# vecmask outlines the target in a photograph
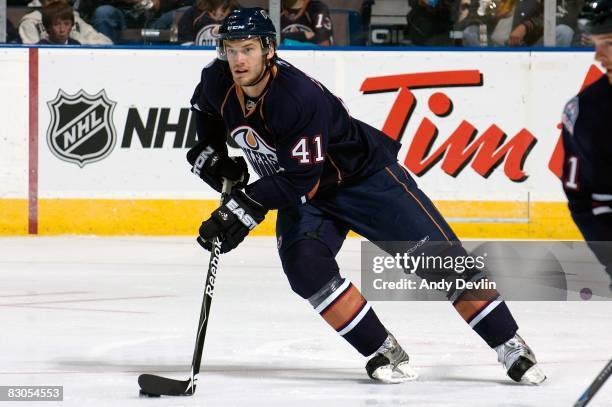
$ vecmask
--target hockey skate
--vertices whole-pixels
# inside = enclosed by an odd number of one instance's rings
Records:
[[[534,353],[521,337],[517,333],[515,336],[504,343],[495,348],[498,356],[498,360],[506,370],[508,376],[513,380],[520,383],[537,385],[543,382],[546,378],[546,376],[537,363]]]
[[[414,380],[418,377],[417,373],[408,365],[409,361],[409,356],[402,348],[391,333],[388,336],[372,358],[366,363],[366,370],[369,377],[382,382],[394,384]]]

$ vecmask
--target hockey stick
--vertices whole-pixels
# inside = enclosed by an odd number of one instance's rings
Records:
[[[586,406],[605,382],[609,378],[612,373],[612,358],[583,394],[579,398],[574,405],[574,407],[582,407]]]
[[[156,397],[163,395],[174,396],[189,396],[195,393],[197,379],[199,374],[204,342],[210,309],[213,295],[218,264],[221,252],[221,242],[219,238],[215,238],[212,247],[208,269],[199,322],[191,368],[191,374],[189,378],[183,381],[150,374],[143,374],[139,376],[138,381],[141,395]],[[231,181],[224,179],[221,197],[221,204],[223,204],[231,189],[232,185]]]

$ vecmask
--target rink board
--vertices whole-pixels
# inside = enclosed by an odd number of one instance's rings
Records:
[[[0,48],[0,146],[0,210],[0,234],[27,234],[28,218],[28,131],[29,127],[28,118],[28,49],[4,49]]]
[[[184,155],[196,138],[188,103],[203,66],[216,56],[212,50],[130,49],[0,49],[1,110],[8,115],[0,137],[9,148],[0,150],[0,234],[136,234],[169,235],[193,234],[202,218],[216,206],[217,195],[190,174]],[[592,63],[592,52],[501,52],[401,51],[281,51],[283,56],[341,97],[353,116],[383,130],[403,144],[398,157],[462,237],[575,239],[580,237],[569,216],[558,176],[562,152],[558,149],[559,123],[564,104],[588,82],[602,74]],[[254,233],[266,235],[274,233],[273,214]],[[473,135],[461,145],[460,137],[468,133]],[[28,105],[38,106],[28,114]]]

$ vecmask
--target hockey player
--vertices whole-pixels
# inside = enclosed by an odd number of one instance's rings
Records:
[[[562,116],[565,159],[562,180],[564,190],[567,196],[572,217],[593,252],[612,279],[612,210],[612,146],[610,139],[612,128],[612,0],[591,0],[586,3],[580,18],[585,21],[587,30],[596,50],[595,59],[602,65],[606,72],[601,78],[586,88],[568,102]]]
[[[187,154],[192,171],[218,191],[223,177],[237,180],[248,174],[245,160],[228,158],[225,135],[227,130],[261,178],[247,185],[243,182],[234,187],[228,199],[200,226],[198,242],[210,250],[210,240],[219,236],[223,253],[232,250],[262,221],[269,210],[278,209],[276,229],[278,248],[283,268],[293,291],[310,302],[315,311],[361,354],[370,357],[365,370],[372,379],[393,383],[415,379],[417,375],[409,365],[409,358],[392,334],[387,331],[370,305],[355,285],[341,277],[335,258],[350,228],[373,242],[399,242],[440,241],[447,253],[465,253],[453,231],[396,158],[400,145],[376,129],[350,116],[342,102],[322,85],[276,55],[275,28],[262,8],[235,10],[221,25],[217,59],[204,68],[192,99],[199,141]],[[447,293],[457,311],[497,354],[508,375],[517,382],[537,384],[545,379],[532,351],[516,332],[518,328],[507,306],[495,290],[476,293],[468,291]]]

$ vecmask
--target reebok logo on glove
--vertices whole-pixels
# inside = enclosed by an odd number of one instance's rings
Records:
[[[212,147],[208,146],[199,154],[193,166],[192,171],[195,175],[200,176],[202,168],[203,168],[206,161],[215,151]]]
[[[240,221],[250,230],[254,229],[258,223],[248,214],[245,211],[234,199],[230,199],[226,204],[230,211],[235,214]]]

